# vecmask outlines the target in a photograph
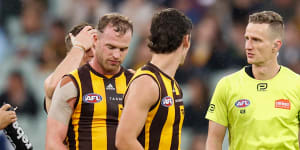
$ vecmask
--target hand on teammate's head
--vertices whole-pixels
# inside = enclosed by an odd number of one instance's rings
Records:
[[[92,46],[94,42],[94,37],[98,36],[97,35],[97,30],[95,29],[91,26],[87,26],[85,27],[75,36],[73,36],[70,32],[69,36],[70,34],[71,41],[73,46],[78,46],[84,48],[85,51],[90,49]]]

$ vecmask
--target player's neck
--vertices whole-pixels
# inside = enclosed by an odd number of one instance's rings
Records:
[[[260,80],[269,80],[276,76],[280,69],[280,65],[276,62],[277,63],[269,63],[268,65],[268,63],[261,65],[257,65],[253,64],[252,67],[252,71],[255,78],[255,79]]]
[[[151,63],[158,67],[159,69],[171,77],[174,77],[177,69],[180,63],[180,58],[176,52],[174,52],[170,54],[153,54],[151,61]]]
[[[103,68],[97,61],[98,60],[92,59],[89,63],[92,68],[97,72],[103,75],[114,75],[118,73],[120,71],[121,67],[120,65],[119,68],[119,69],[112,71],[108,71],[104,69]]]

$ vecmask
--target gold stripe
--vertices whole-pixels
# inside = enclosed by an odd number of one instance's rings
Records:
[[[75,138],[76,144],[76,150],[79,150],[78,132],[79,124],[79,120],[81,112],[82,96],[82,91],[81,84],[78,73],[78,70],[72,72],[71,73],[74,77],[78,84],[79,92],[79,100],[77,105],[72,115],[72,123],[74,127]]]
[[[160,105],[160,103],[159,103],[149,112],[148,113],[147,118],[145,124],[145,150],[148,150],[149,149],[150,133],[150,128],[152,121],[154,118],[157,112]],[[131,80],[130,82],[132,82],[135,78],[137,76],[143,74],[147,74],[153,77],[154,77],[157,82],[158,83],[159,83],[154,73],[151,72],[146,70],[141,70],[141,69],[137,71],[134,76]],[[160,85],[158,85],[159,87],[159,91],[161,90]]]
[[[118,108],[119,112],[118,115],[118,119],[119,121],[123,110],[123,105],[122,104],[118,104]]]
[[[180,112],[180,116],[179,131],[179,144],[178,142],[179,150],[180,150],[181,140],[181,134],[184,118],[184,105],[180,105],[182,106],[179,106]]]
[[[99,102],[94,104],[94,117],[92,123],[92,148],[95,149],[99,149],[99,148],[103,149],[107,149],[107,138],[106,119],[106,108],[107,110],[105,88],[103,78],[97,76],[91,72],[90,72],[94,93],[97,93],[101,95],[102,97],[102,101]]]
[[[126,86],[122,86],[125,85],[126,85],[126,78],[124,72],[119,76],[120,77],[115,78],[115,83],[116,87],[115,85],[116,91],[116,93],[119,94],[124,94],[126,90]]]
[[[171,80],[167,78],[163,75],[160,72],[160,76],[161,76],[167,91],[168,96],[172,97],[173,103],[173,105],[168,108],[168,114],[167,119],[162,130],[161,135],[159,146],[159,150],[166,150],[171,148],[172,139],[173,131],[173,126],[175,119],[175,103],[172,90],[172,84]]]
[[[150,127],[154,118],[154,117],[156,114],[160,105],[160,103],[158,103],[152,111],[148,112],[148,113],[145,125],[145,150],[149,150],[150,134]]]

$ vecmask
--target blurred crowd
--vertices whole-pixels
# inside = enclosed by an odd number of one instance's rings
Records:
[[[118,12],[128,16],[134,23],[134,34],[128,55],[123,65],[128,68],[136,69],[146,63],[152,57],[147,46],[147,40],[152,14],[157,10],[168,7],[173,7],[182,11],[191,18],[194,25],[192,33],[192,45],[184,65],[179,68],[175,77],[184,90],[184,98],[186,115],[184,125],[182,145],[182,150],[200,150],[204,148],[207,132],[208,121],[204,119],[208,104],[216,83],[221,77],[239,69],[247,64],[244,51],[244,32],[248,19],[248,15],[254,12],[264,10],[273,10],[281,14],[284,18],[286,31],[284,45],[281,49],[278,57],[280,64],[288,67],[300,74],[300,1],[295,0],[177,0],[0,0],[0,101],[6,101],[20,107],[17,111],[19,122],[34,145],[35,149],[44,149],[46,121],[46,115],[43,111],[43,83],[46,78],[66,55],[66,48],[64,42],[65,35],[75,25],[86,22],[96,26],[100,17],[105,13]],[[0,137],[0,147],[5,144],[4,139]]]

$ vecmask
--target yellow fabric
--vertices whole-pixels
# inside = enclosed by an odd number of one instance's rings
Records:
[[[100,149],[106,150],[107,148],[107,137],[106,120],[107,104],[105,89],[103,78],[99,77],[92,73],[91,74],[91,78],[94,91],[94,93],[96,93],[100,94],[103,98],[101,102],[95,104],[94,107],[94,113],[92,125],[92,139],[93,143],[92,145],[93,149]]]
[[[76,141],[78,141],[78,126],[80,115],[81,106],[82,102],[80,100],[77,105],[77,109],[75,109],[73,113],[71,119],[72,117],[72,124],[78,125],[76,126],[74,126],[75,140]],[[71,73],[75,79],[75,80],[79,81],[78,70],[76,70],[72,72]],[[79,92],[79,97],[82,97],[81,87],[81,83],[80,82],[76,83],[78,84],[78,87],[80,91]],[[76,150],[79,150],[79,144],[80,143],[76,142]]]
[[[206,118],[224,126],[228,127],[229,133],[230,150],[298,150],[298,136],[299,126],[298,113],[300,109],[300,76],[282,65],[281,69],[277,75],[270,80],[256,80],[252,78],[245,72],[245,68],[231,75],[222,78],[217,85],[209,108],[207,112]]]

